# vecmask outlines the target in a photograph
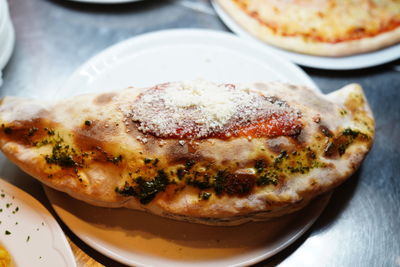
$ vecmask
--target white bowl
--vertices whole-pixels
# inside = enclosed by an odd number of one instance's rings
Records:
[[[9,14],[7,1],[0,0],[0,70],[3,69],[9,60],[13,51],[15,40],[15,34],[14,30]]]

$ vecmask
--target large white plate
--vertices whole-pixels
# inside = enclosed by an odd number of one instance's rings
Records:
[[[72,199],[61,193],[46,189],[49,199],[59,216],[73,232],[92,247],[116,260],[130,265],[149,266],[213,266],[244,265],[260,261],[276,253],[291,243],[309,228],[319,215],[327,202],[327,198],[320,199],[303,211],[273,222],[251,223],[238,227],[212,227],[173,221],[134,211],[122,209],[109,209],[93,207]],[[136,37],[113,46],[88,61],[79,68],[62,87],[56,96],[63,97],[84,93],[105,91],[133,86],[140,87],[170,81],[201,78],[217,82],[226,82],[233,83],[278,80],[311,86],[318,91],[316,86],[301,69],[289,62],[267,51],[260,45],[246,41],[228,33],[203,30],[169,30]]]
[[[45,207],[44,207],[35,199],[28,194],[16,187],[0,179],[0,242],[10,253],[17,267],[18,266],[38,266],[49,267],[60,266],[72,267],[76,266],[72,252],[63,232],[55,220]],[[5,234],[7,230],[10,234]]]
[[[262,45],[243,40],[230,33],[208,30],[180,29],[178,30],[168,30],[151,33],[132,38],[112,46],[90,59],[75,71],[70,78],[55,95],[47,94],[50,99],[66,97],[78,94],[106,91],[125,88],[129,86],[142,87],[170,81],[176,81],[202,78],[217,82],[238,83],[261,81],[284,81],[308,86],[319,90],[312,80],[297,66],[265,49]]]
[[[74,199],[62,193],[45,186],[45,191],[56,212],[71,230],[85,242],[97,250],[114,259],[125,264],[134,266],[203,267],[247,266],[263,260],[277,253],[292,243],[308,229],[318,217],[328,202],[330,195],[325,195],[318,198],[301,211],[269,222],[255,222],[233,227],[215,227],[176,221],[159,217],[142,212],[125,209],[102,208],[89,205]]]
[[[245,30],[221,7],[218,4],[215,0],[212,0],[212,4],[222,21],[235,33],[244,38],[264,45],[265,49],[275,54],[286,58],[298,64],[305,66],[323,69],[340,70],[358,69],[380,65],[400,58],[400,44],[395,45],[375,51],[367,53],[344,57],[327,57],[315,56],[297,53],[281,49],[265,43],[255,37]]]

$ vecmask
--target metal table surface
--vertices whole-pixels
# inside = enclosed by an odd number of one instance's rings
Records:
[[[400,60],[385,65],[367,69],[352,71],[331,71],[303,68],[326,94],[351,82],[360,83],[364,88],[376,118],[376,139],[372,150],[357,173],[335,191],[326,209],[311,229],[292,245],[277,255],[257,265],[260,266],[400,266],[400,88]],[[0,90],[1,96],[10,95],[21,95],[33,97],[54,93],[75,69],[89,58],[110,45],[139,34],[161,29],[178,28],[203,28],[229,31],[216,15],[208,0],[168,0],[160,1],[152,0],[120,5],[94,5],[61,0],[9,0],[11,16],[16,30],[16,44],[14,53],[3,74],[4,83]],[[1,155],[0,160],[0,176],[6,179],[31,194],[49,208],[50,206],[40,183],[26,175]],[[59,221],[69,238],[82,250],[98,262],[106,266],[121,266],[121,265],[93,250],[81,241]]]

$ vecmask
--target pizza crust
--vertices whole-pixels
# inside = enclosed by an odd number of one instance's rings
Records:
[[[334,43],[315,42],[307,40],[302,37],[294,36],[283,36],[277,35],[269,28],[263,25],[257,20],[250,16],[231,0],[215,0],[241,27],[255,37],[267,43],[275,46],[281,48],[296,52],[301,53],[319,56],[334,57],[350,56],[351,55],[370,52],[398,43],[400,40],[400,26],[390,31],[384,32],[372,37],[367,37],[355,40],[345,41]]]

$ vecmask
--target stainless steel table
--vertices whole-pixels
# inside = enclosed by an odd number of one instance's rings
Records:
[[[353,81],[359,83],[364,87],[376,118],[376,140],[373,148],[361,168],[352,178],[336,189],[328,206],[312,228],[295,243],[277,255],[257,265],[260,266],[352,266],[400,266],[400,60],[378,67],[354,71],[329,71],[304,68],[325,94]],[[65,0],[9,0],[12,18],[16,31],[16,45],[14,54],[4,71],[4,84],[0,89],[1,96],[10,95],[21,95],[35,97],[56,93],[57,89],[78,66],[89,58],[110,45],[139,34],[156,30],[171,28],[204,28],[228,31],[218,18],[207,0],[150,0],[128,4],[114,5],[98,5],[78,3]],[[0,176],[6,179],[34,196],[51,209],[40,184],[23,173],[1,155],[0,160]],[[122,265],[99,254],[81,241],[59,221],[71,241],[96,261],[106,266],[120,266]],[[88,262],[85,266],[95,266]]]

